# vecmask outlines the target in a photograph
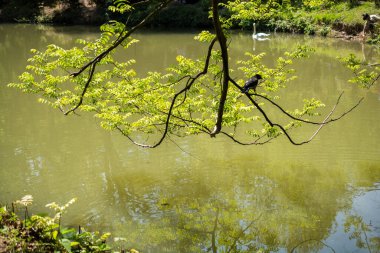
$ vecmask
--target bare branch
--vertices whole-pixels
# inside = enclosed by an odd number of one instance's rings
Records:
[[[338,117],[333,119],[328,120],[336,109],[338,105],[343,94],[343,91],[339,96],[333,108],[322,122],[314,122],[308,121],[295,117],[287,112],[279,105],[268,98],[264,96],[257,94],[253,94],[265,99],[271,103],[283,112],[287,116],[295,120],[303,122],[309,124],[313,124],[320,125],[319,127],[312,135],[308,140],[300,142],[295,142],[284,127],[277,123],[273,123],[265,112],[259,105],[256,101],[252,99],[251,94],[246,93],[247,97],[251,102],[260,112],[264,117],[267,123],[272,127],[276,126],[282,131],[290,142],[294,145],[302,145],[308,143],[315,138],[315,137],[319,132],[322,128],[324,126],[329,123],[336,121],[340,119],[352,111],[362,102],[364,98],[361,98],[355,105]],[[238,85],[236,81],[231,78],[229,79],[241,92],[244,89]],[[230,136],[226,135],[239,144],[243,144],[242,142],[238,141]],[[257,144],[254,142],[250,144],[245,142],[244,145],[250,145]]]
[[[331,119],[327,121],[317,122],[306,120],[294,116],[287,112],[279,105],[272,100],[260,94],[256,94],[252,94],[254,95],[262,98],[268,101],[283,112],[286,115],[290,118],[295,120],[309,124],[319,125],[323,125],[336,121],[340,119],[346,115],[354,109],[361,103],[364,98],[362,98],[351,108],[338,117],[336,118]],[[343,91],[339,96],[337,100],[337,103],[339,103],[340,99],[344,93]]]
[[[254,96],[257,96],[262,98],[266,100],[279,109],[279,110],[290,118],[295,120],[300,121],[305,123],[319,125],[324,123],[321,122],[315,122],[307,120],[302,119],[294,116],[289,113],[285,110],[279,105],[272,100],[268,98],[267,97],[260,94],[255,93]],[[342,92],[340,96],[344,93]],[[251,95],[250,93],[249,95]],[[340,97],[339,98],[340,100]]]
[[[274,124],[274,126],[276,126],[280,128],[286,136],[290,142],[294,145],[302,145],[308,143],[314,139],[315,137],[324,126],[330,122],[336,121],[346,115],[353,110],[360,104],[363,99],[364,98],[360,99],[358,103],[350,109],[341,115],[340,117],[327,121],[331,116],[337,107],[340,101],[340,99],[343,93],[341,93],[341,94],[337,100],[337,102],[321,124],[320,125],[319,127],[312,135],[308,140],[300,142],[295,142],[288,133],[283,126],[282,126],[278,124]]]
[[[348,110],[341,114],[339,117],[335,118],[334,118],[330,120],[325,123],[323,124],[325,124],[336,121],[342,118],[346,115],[351,112],[357,107],[361,104],[360,103],[364,100],[364,97],[362,97],[355,105]]]
[[[255,141],[246,143],[247,142],[244,142],[240,141],[233,136],[223,131],[219,132],[222,134],[223,134],[228,137],[233,141],[241,145],[247,146],[250,145],[263,145],[270,142],[273,138],[269,138],[268,140],[260,142],[258,141],[262,138],[266,136],[265,135],[258,137]]]
[[[328,121],[317,122],[313,121],[306,120],[292,115],[289,113],[279,105],[272,100],[268,98],[267,97],[257,93],[253,94],[247,94],[247,95],[251,101],[251,102],[255,100],[250,99],[252,95],[260,97],[266,100],[276,107],[287,116],[290,118],[304,123],[318,125],[323,125],[336,121],[340,119],[352,111],[361,103],[364,98],[362,97],[356,104],[341,115],[339,117],[331,119]],[[236,81],[231,78],[230,79],[230,80],[239,90],[243,92],[243,88],[239,86],[236,82]],[[342,92],[339,96],[337,100],[337,104],[338,104],[344,92]],[[335,104],[334,109],[336,106]]]
[[[326,125],[326,123],[325,123],[330,117],[335,110],[339,102],[340,98],[339,96],[339,98],[337,101],[337,102],[333,108],[330,112],[326,117],[323,122],[319,127],[308,140],[298,143],[294,142],[293,140],[288,133],[284,128],[284,127],[278,124],[274,124],[274,126],[276,126],[280,128],[287,137],[290,142],[295,145],[302,145],[308,143],[314,139],[314,138],[319,132],[322,128],[322,127]]]

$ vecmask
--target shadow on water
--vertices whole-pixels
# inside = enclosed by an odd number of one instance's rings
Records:
[[[75,196],[79,199],[64,219],[72,224],[80,224],[126,237],[129,245],[147,252],[252,252],[258,251],[301,252],[379,252],[380,222],[377,214],[380,209],[379,183],[380,179],[380,114],[379,86],[368,91],[360,90],[347,83],[348,73],[335,58],[352,52],[370,61],[378,59],[379,53],[372,47],[362,48],[360,44],[320,38],[279,34],[266,41],[254,43],[248,33],[232,34],[231,59],[244,58],[244,51],[266,52],[265,64],[273,64],[274,58],[299,43],[316,47],[315,55],[301,62],[295,62],[298,78],[282,95],[280,102],[291,107],[298,107],[304,97],[319,97],[329,106],[333,105],[338,94],[345,90],[343,107],[354,104],[360,96],[365,96],[366,100],[357,111],[333,125],[325,127],[316,140],[306,146],[294,147],[282,140],[260,147],[241,147],[222,137],[211,139],[204,135],[174,140],[177,145],[169,141],[159,148],[152,150],[140,149],[130,144],[118,134],[106,132],[97,126],[98,122],[89,115],[67,117],[36,102],[36,98],[5,87],[6,83],[14,81],[23,70],[31,48],[43,49],[47,44],[56,43],[65,47],[72,46],[76,38],[96,38],[97,32],[91,28],[0,25],[0,197],[2,202],[9,202],[27,194],[33,194],[37,207],[53,201],[64,203]],[[128,54],[119,56],[137,59],[136,69],[141,71],[162,69],[175,63],[175,56],[180,53],[192,58],[202,55],[204,47],[198,47],[191,33],[142,32],[135,35],[142,43],[135,44]],[[299,133],[301,138],[307,134],[307,129]]]

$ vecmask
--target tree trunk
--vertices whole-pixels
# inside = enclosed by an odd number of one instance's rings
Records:
[[[221,131],[224,111],[225,103],[227,96],[228,89],[229,83],[229,66],[228,57],[227,44],[227,40],[223,31],[220,21],[218,9],[218,5],[219,1],[217,0],[212,0],[212,5],[213,21],[217,39],[220,45],[222,58],[223,72],[223,78],[222,83],[221,96],[219,100],[219,104],[216,123],[213,132],[210,134],[212,138]]]

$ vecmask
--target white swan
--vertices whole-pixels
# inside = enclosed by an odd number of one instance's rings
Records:
[[[271,34],[263,33],[256,33],[256,23],[253,23],[253,32],[252,37],[253,39],[262,40],[269,40],[269,38],[263,38],[261,37],[266,37],[270,35]]]

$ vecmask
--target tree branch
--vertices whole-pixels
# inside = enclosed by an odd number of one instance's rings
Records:
[[[221,94],[219,101],[216,123],[214,129],[210,135],[212,137],[214,137],[221,131],[223,118],[225,101],[226,102],[229,83],[229,65],[228,58],[227,41],[220,23],[220,20],[218,10],[218,0],[212,0],[212,5],[213,21],[216,34],[221,50],[222,61],[223,71],[223,76]]]
[[[287,112],[280,106],[276,103],[270,99],[266,97],[259,94],[254,94],[269,101],[270,103],[279,109],[287,116],[295,120],[303,122],[307,124],[314,124],[319,125],[319,128],[313,133],[309,139],[305,141],[299,142],[294,141],[285,128],[281,125],[277,123],[273,123],[263,109],[259,105],[256,101],[252,99],[251,94],[246,93],[247,97],[251,102],[260,112],[264,117],[267,123],[272,127],[276,126],[282,131],[290,142],[294,145],[302,145],[308,143],[315,138],[315,137],[319,132],[322,128],[324,126],[329,123],[336,121],[340,119],[352,111],[361,103],[364,98],[361,98],[355,105],[338,117],[333,119],[328,120],[336,109],[338,105],[343,94],[343,91],[339,96],[337,100],[335,105],[322,122],[315,122],[304,120],[300,118],[295,117]],[[260,144],[262,143],[251,142],[253,143],[243,143],[226,134],[225,134],[236,142],[240,144],[247,145]],[[238,85],[234,79],[230,78],[229,80],[241,91],[244,89]],[[269,140],[266,142],[265,143],[269,142]]]
[[[255,141],[247,143],[237,140],[235,137],[223,131],[219,132],[221,133],[228,137],[233,141],[241,145],[247,146],[250,145],[263,145],[270,142],[273,138],[269,138],[269,139],[265,141],[259,142],[259,140],[265,136],[265,135],[258,137]]]
[[[69,113],[73,112],[82,105],[84,96],[91,81],[93,77],[96,66],[96,65],[98,62],[99,61],[95,61],[92,65],[90,69],[90,71],[88,79],[83,89],[82,93],[80,97],[80,99],[76,106],[75,106],[71,109],[65,112],[64,111],[64,115],[68,115]]]
[[[167,112],[160,112],[166,114],[166,119],[161,121],[163,127],[159,128],[156,124],[154,125],[162,134],[158,141],[152,145],[142,144],[135,141],[118,124],[115,128],[130,140],[133,144],[146,148],[154,148],[160,145],[169,134],[169,130],[171,117],[177,118],[185,124],[180,127],[190,126],[188,123],[194,124],[197,129],[214,137],[220,133],[224,134],[235,142],[242,145],[261,145],[269,142],[278,136],[262,135],[252,142],[247,143],[237,140],[234,136],[222,131],[223,116],[230,82],[241,91],[244,89],[238,85],[235,80],[230,77],[229,70],[228,45],[220,20],[218,9],[218,0],[211,0],[214,27],[216,36],[211,42],[209,46],[204,64],[203,70],[194,76],[186,75],[180,78],[175,82],[169,85],[181,82],[187,77],[186,86],[174,94]],[[184,104],[187,99],[187,93],[196,81],[202,76],[208,73],[212,50],[217,41],[220,46],[222,62],[222,69],[220,77],[221,91],[214,129],[212,131],[207,127],[196,121],[191,119],[187,119],[173,114],[173,110]],[[355,109],[361,102],[363,98],[360,99],[357,104],[346,111],[336,118],[331,117],[338,105],[343,94],[343,91],[338,98],[335,105],[322,122],[311,121],[294,116],[288,112],[281,106],[269,98],[260,94],[254,94],[244,93],[249,100],[263,116],[265,120],[272,128],[275,127],[281,130],[282,132],[293,145],[301,145],[310,142],[320,131],[326,124],[336,121],[340,119]],[[93,78],[98,63],[109,54],[131,35],[135,31],[147,23],[149,19],[155,15],[173,0],[165,0],[143,19],[140,23],[133,27],[128,31],[124,29],[108,48],[86,64],[81,67],[78,71],[71,74],[72,77],[77,77],[89,68],[89,74],[77,104],[71,109],[63,113],[67,115],[77,109],[83,104],[84,97]],[[309,139],[301,142],[296,142],[285,127],[280,124],[273,122],[264,110],[251,96],[257,96],[267,101],[282,112],[286,116],[294,120],[308,124],[319,125],[318,129],[313,133]],[[183,94],[183,100],[176,104],[177,100]],[[260,142],[260,140],[265,136],[269,138]],[[380,78],[379,75],[375,81]],[[278,71],[282,70],[283,66]]]
[[[112,51],[120,45],[124,41],[133,33],[137,30],[143,26],[155,15],[162,9],[169,4],[172,0],[167,0],[163,2],[143,19],[140,23],[133,27],[129,31],[124,34],[125,28],[120,34],[118,38],[114,41],[110,47],[98,55],[92,60],[83,66],[78,71],[71,74],[71,76],[75,78],[85,71],[86,69],[90,67],[90,74],[80,97],[78,104],[68,111],[63,114],[67,115],[74,111],[81,106],[84,96],[91,81],[97,64]]]
[[[124,132],[121,128],[117,126],[116,128],[133,143],[141,147],[146,148],[154,148],[158,146],[162,143],[166,136],[168,132],[170,122],[170,118],[171,118],[174,105],[179,95],[180,95],[190,89],[191,87],[197,79],[208,72],[209,63],[211,58],[211,53],[214,45],[217,40],[215,37],[211,42],[209,46],[203,70],[194,77],[190,77],[189,80],[184,88],[175,94],[172,100],[171,104],[167,113],[167,117],[165,123],[165,128],[161,137],[157,143],[153,145],[148,145],[135,142],[131,137]]]
[[[98,55],[92,60],[85,65],[78,71],[71,74],[71,76],[75,77],[82,73],[83,71],[95,63],[101,60],[117,47],[126,39],[137,30],[143,26],[154,16],[162,9],[168,5],[172,0],[167,0],[163,2],[156,8],[150,13],[139,23],[135,26],[131,28],[128,32],[123,35],[124,31],[120,33],[119,37],[116,39],[110,47]]]

